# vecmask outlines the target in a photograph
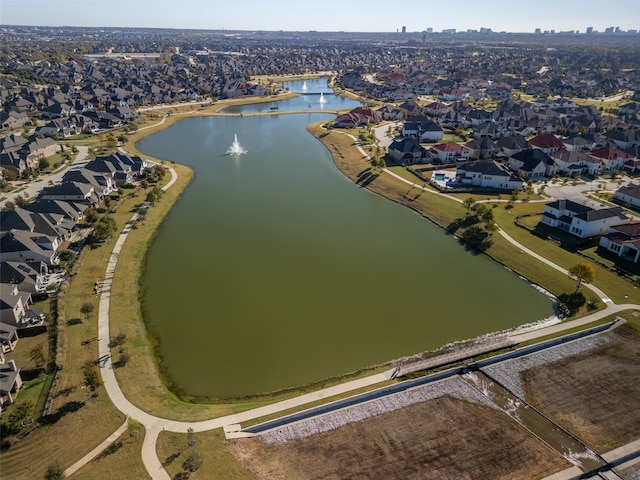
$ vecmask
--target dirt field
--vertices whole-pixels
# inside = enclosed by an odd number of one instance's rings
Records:
[[[627,443],[640,437],[640,334],[629,325],[624,325],[610,333],[612,341],[607,345],[585,354],[569,358],[524,372],[523,377],[527,399],[532,405],[556,421],[597,451],[603,453]]]
[[[529,434],[506,415],[487,407],[448,397],[443,397],[345,426],[336,430],[279,445],[267,445],[256,439],[233,441],[231,449],[260,479],[329,479],[333,480],[356,479],[418,479],[476,480],[487,479],[542,478],[572,465]]]

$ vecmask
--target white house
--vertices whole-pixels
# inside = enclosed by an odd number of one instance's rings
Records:
[[[602,236],[598,245],[616,254],[621,258],[625,259],[634,263],[640,263],[640,222],[629,222],[611,227],[610,232]]]
[[[569,200],[558,200],[545,205],[540,221],[544,224],[566,231],[580,238],[587,238],[608,233],[610,227],[617,225],[628,220],[621,207],[615,207],[596,210]]]
[[[611,171],[615,170],[622,171],[624,164],[628,159],[633,158],[633,156],[622,150],[616,147],[607,146],[605,147],[595,149],[589,152],[590,155],[602,161],[603,165],[605,171]]]
[[[20,371],[17,367],[14,360],[10,360],[8,364],[0,366],[0,413],[5,406],[13,404],[22,385],[22,380],[20,375]]]
[[[457,183],[467,186],[471,186],[485,188],[492,188],[512,191],[515,190],[522,190],[525,182],[520,178],[513,175],[498,163],[494,161],[479,161],[466,164],[457,168]]]
[[[629,204],[636,207],[640,207],[640,185],[632,183],[628,185],[620,188],[614,195],[614,199],[626,204]]]
[[[598,174],[603,163],[579,150],[574,150],[572,151],[559,151],[551,155],[552,158],[559,169],[559,172],[563,172],[573,176],[579,175],[585,171],[592,175]]]
[[[440,126],[431,120],[427,120],[423,121],[408,121],[403,124],[402,135],[405,137],[412,137],[419,138],[425,142],[434,142],[440,140],[444,137],[444,131]]]

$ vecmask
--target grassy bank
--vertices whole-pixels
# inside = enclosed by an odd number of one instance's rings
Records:
[[[97,342],[88,341],[96,337],[98,297],[93,294],[94,281],[102,278],[116,237],[103,245],[82,255],[80,268],[63,292],[64,314],[60,324],[59,362],[61,367],[51,422],[43,426],[0,456],[0,471],[9,478],[41,478],[51,459],[58,460],[66,469],[120,426],[124,419],[111,403],[102,386],[98,388],[96,397],[83,386],[83,364],[98,359]],[[132,230],[119,257],[112,290],[110,312],[111,336],[124,335],[129,361],[115,371],[122,390],[129,401],[151,414],[178,420],[195,421],[226,415],[316,390],[318,385],[301,387],[279,394],[233,403],[190,403],[170,392],[162,381],[155,357],[153,341],[148,336],[141,313],[139,286],[146,253],[159,227],[193,177],[193,171],[181,165],[172,165],[178,174],[178,182],[148,211],[145,221]],[[354,140],[336,131],[326,132],[316,124],[308,128],[326,145],[339,169],[356,183],[417,211],[444,228],[467,211],[462,204],[433,192],[424,192],[372,167],[353,144]],[[487,254],[556,294],[573,291],[574,282],[562,274],[525,254],[497,234]],[[102,478],[108,474],[111,478],[144,478],[146,474],[139,455],[143,432],[137,427],[138,436],[125,433],[117,450],[92,463],[71,478]],[[584,259],[536,237],[513,224],[516,215],[541,209],[540,204],[515,203],[511,210],[499,204],[494,210],[497,223],[512,237],[565,268]],[[230,453],[220,430],[196,435],[196,439],[205,461],[199,474],[205,478],[253,478]],[[140,155],[135,142],[184,118],[196,115],[211,115],[226,106],[248,102],[244,99],[202,107],[188,106],[180,113],[177,107],[168,107],[169,117],[160,124],[161,117],[151,115],[144,124],[152,127],[129,135],[125,150]],[[186,446],[186,435],[162,433],[159,440],[159,456],[173,476],[178,473],[190,447]],[[640,293],[624,280],[596,265],[596,284],[619,303],[640,303]],[[141,189],[120,200],[114,217],[120,231],[147,193]],[[353,376],[330,379],[321,386],[328,386],[373,373],[364,370]],[[95,313],[86,318],[81,314],[82,304],[92,303]],[[273,102],[272,96],[253,100]],[[115,360],[118,356],[117,348],[113,353]]]
[[[321,128],[321,124],[315,124],[308,127],[309,131],[322,141],[332,154],[337,167],[349,178],[372,191],[415,210],[441,227],[446,228],[457,218],[465,215],[466,209],[461,203],[431,191],[422,191],[386,174],[382,171],[372,167],[370,163],[355,146],[352,138],[339,131],[334,130],[328,131]],[[551,267],[544,265],[497,234],[493,234],[492,243],[485,253],[533,282],[542,286],[554,294],[569,293],[575,289],[574,281]],[[542,204],[523,201],[510,204],[506,209],[507,203],[496,203],[493,209],[496,223],[513,238],[544,257],[565,268],[584,261],[583,257],[565,250],[550,242],[533,235],[526,230],[515,225],[514,218],[518,215],[542,211]],[[594,265],[596,272],[594,284],[607,293],[615,303],[640,303],[640,291],[625,279],[602,267]],[[584,288],[585,297],[592,296],[591,292]],[[414,180],[415,184],[421,184],[419,180]],[[584,308],[578,315],[586,313]]]

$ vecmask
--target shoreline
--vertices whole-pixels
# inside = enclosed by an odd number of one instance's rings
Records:
[[[300,390],[311,390],[320,386],[338,383],[395,362],[403,359],[392,359],[380,365],[365,366],[355,371],[307,384],[295,386],[272,392],[262,392],[237,398],[235,397],[221,399],[209,397],[195,397],[173,390],[170,382],[162,381],[163,386],[180,401],[193,405],[205,405],[218,404],[222,402],[226,405],[231,405],[247,401],[270,401],[293,394]],[[341,162],[338,158],[344,158],[344,153],[333,144],[327,141],[332,132],[323,131],[319,134],[318,125],[327,121],[308,125],[307,130],[329,150],[335,166],[344,175],[358,185],[357,178],[350,169],[346,168],[346,162]],[[172,116],[170,122],[161,122],[139,136],[134,134],[137,138],[125,149],[141,154],[136,147],[137,142],[141,139],[165,128],[182,119],[197,116],[223,116],[230,115],[216,112],[206,112],[207,108],[194,112],[180,113]],[[397,195],[386,195],[382,192],[368,188],[372,192],[383,196],[387,199],[408,207],[420,214],[423,218],[446,230],[446,226],[413,205],[398,200]],[[482,252],[487,254],[491,259],[520,276],[533,286],[541,288],[549,292],[548,288],[539,282],[534,281],[488,253]],[[151,350],[150,355],[161,379],[166,379],[161,372],[162,359],[157,358],[152,338],[147,337]],[[258,101],[271,101],[263,98],[254,98],[232,103],[235,104],[249,104]],[[369,161],[361,160],[360,165],[370,169]],[[143,274],[143,260],[138,273],[138,279]],[[155,228],[152,238],[157,234],[158,229],[162,223],[163,219]],[[179,199],[187,184],[176,195],[175,200]],[[165,218],[173,207],[175,201],[167,210]],[[429,351],[419,353],[422,355],[429,354]],[[142,312],[142,305],[139,297],[138,300]],[[546,318],[538,321],[545,323]],[[142,317],[142,322],[146,329],[146,325]],[[239,114],[231,114],[235,116],[242,116]]]

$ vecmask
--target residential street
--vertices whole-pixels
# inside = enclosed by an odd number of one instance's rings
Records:
[[[59,183],[66,172],[70,170],[77,170],[83,168],[90,160],[88,153],[88,147],[82,146],[78,147],[79,152],[74,162],[70,165],[61,166],[54,173],[41,175],[36,181],[29,182],[23,190],[16,191],[2,194],[2,197],[6,197],[0,204],[0,206],[10,201],[15,203],[15,199],[20,195],[29,199],[33,198],[38,196],[42,189],[48,186]]]

